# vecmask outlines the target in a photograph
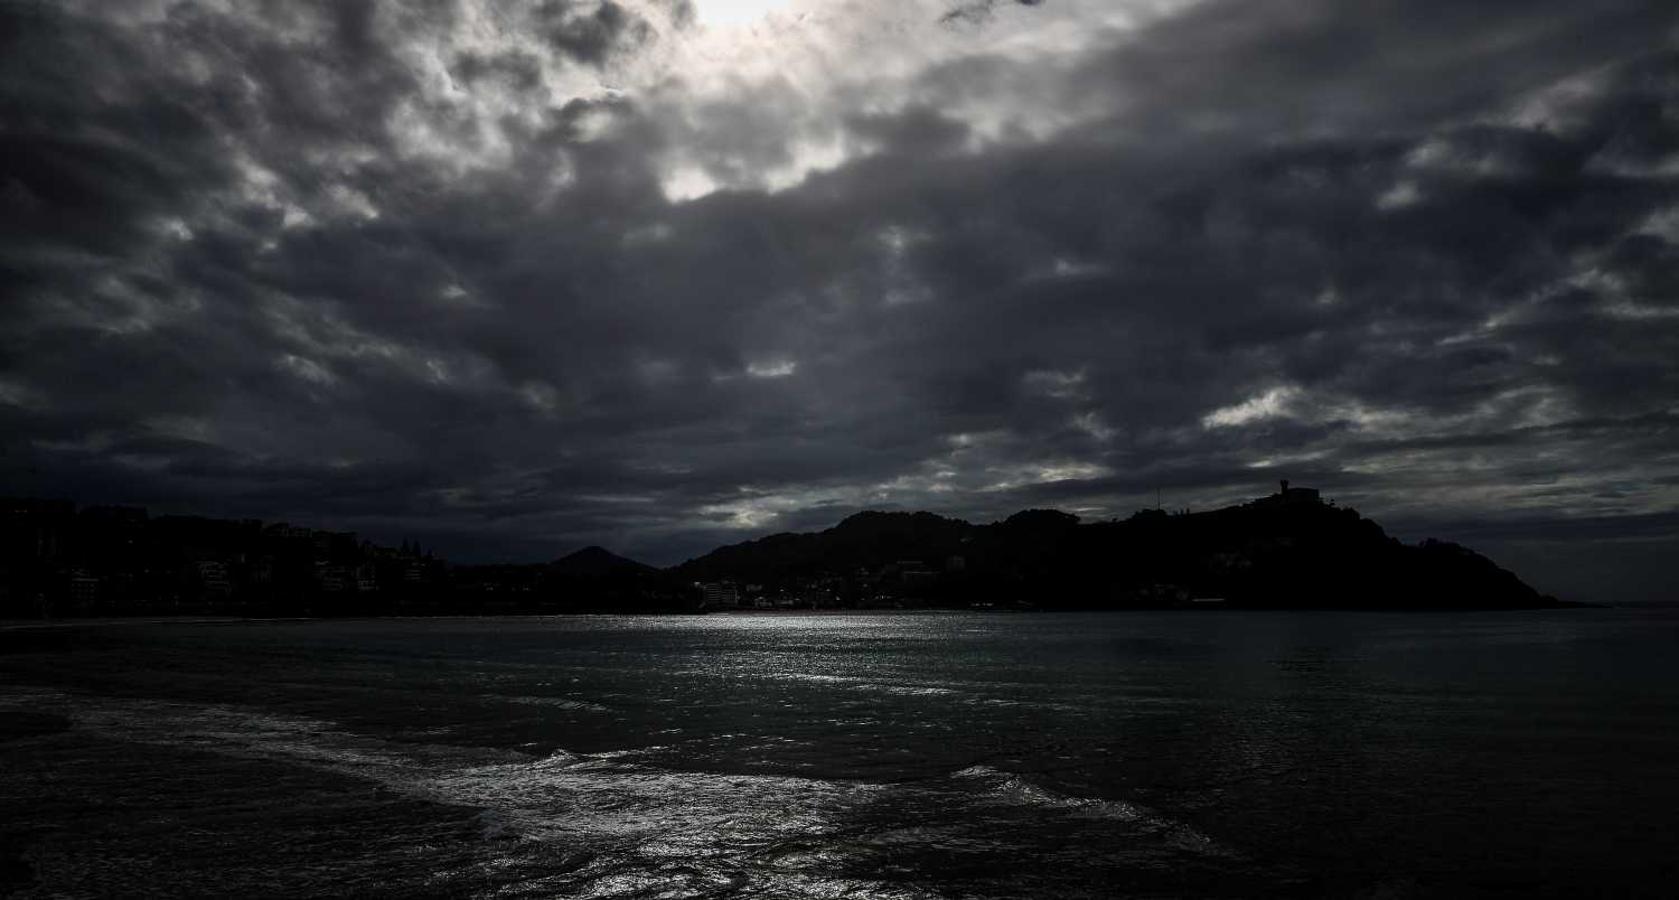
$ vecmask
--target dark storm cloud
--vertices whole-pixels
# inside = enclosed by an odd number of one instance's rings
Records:
[[[1174,507],[1242,499],[1280,475],[1316,484],[1417,536],[1508,527],[1509,541],[1585,539],[1657,540],[1674,502],[1679,343],[1679,51],[1664,3],[1201,3],[1124,28],[1093,24],[1038,51],[982,41],[1080,7],[1051,4],[976,17],[903,75],[838,78],[832,91],[793,72],[754,77],[681,47],[703,24],[699,6],[646,3],[158,3],[0,3],[0,430],[7,491],[349,525],[382,536],[418,535],[464,556],[536,559],[596,540],[665,561],[762,530],[823,525],[861,507],[927,508],[984,519],[1040,504],[1119,516],[1163,493]]]

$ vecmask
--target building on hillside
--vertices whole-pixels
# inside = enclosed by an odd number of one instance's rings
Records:
[[[702,594],[703,606],[708,607],[736,606],[740,601],[740,593],[736,585],[731,582],[700,583],[697,586]]]
[[[226,565],[217,560],[201,559],[189,564],[189,571],[203,595],[214,597],[224,597],[232,593],[232,585]]]
[[[896,565],[899,579],[902,583],[909,583],[925,581],[933,578],[938,574],[921,560],[899,560]]]
[[[349,567],[322,563],[316,563],[316,584],[323,593],[342,593],[350,589],[353,585],[350,575]]]
[[[1322,503],[1318,489],[1297,487],[1292,486],[1286,478],[1280,481],[1280,490],[1276,493],[1255,501],[1249,505],[1259,505],[1268,507],[1314,505]]]
[[[100,584],[100,579],[92,573],[82,569],[75,569],[68,574],[68,593],[71,600],[79,609],[85,610],[91,607],[98,599]]]
[[[423,583],[426,579],[426,568],[423,561],[418,559],[408,559],[401,562],[402,580],[410,585]]]
[[[65,555],[75,513],[74,504],[63,501],[11,498],[0,500],[0,556],[14,563],[27,562],[43,563],[56,561]]]

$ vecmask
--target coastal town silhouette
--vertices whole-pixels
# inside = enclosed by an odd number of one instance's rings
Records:
[[[0,618],[126,615],[363,615],[619,613],[930,608],[1083,610],[1157,608],[1535,608],[1560,604],[1466,547],[1430,540],[1411,546],[1387,536],[1378,524],[1285,480],[1276,492],[1239,505],[1200,512],[1144,509],[1123,520],[1082,523],[1076,515],[1053,510],[1027,510],[983,526],[924,512],[860,512],[819,533],[782,533],[723,547],[668,569],[656,569],[594,545],[548,562],[519,565],[453,565],[412,541],[388,548],[344,532],[254,521],[149,514],[142,508],[17,499],[0,502]]]

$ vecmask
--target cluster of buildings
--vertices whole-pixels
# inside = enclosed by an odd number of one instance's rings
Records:
[[[727,580],[694,583],[703,610],[752,609],[814,609],[897,608],[942,577],[963,574],[967,567],[966,557],[953,554],[937,564],[920,559],[905,559],[874,568],[861,566],[847,574],[826,573],[786,578],[776,584]]]
[[[443,578],[443,564],[411,544],[394,549],[359,540],[356,534],[242,520],[150,515],[144,508],[112,506],[77,507],[63,500],[0,499],[0,617],[191,612],[285,611],[286,606],[305,611],[395,592],[422,590]]]

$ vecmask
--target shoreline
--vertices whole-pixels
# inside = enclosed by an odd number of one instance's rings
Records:
[[[1311,606],[1289,607],[1147,607],[1095,609],[961,609],[939,608],[897,609],[725,609],[697,612],[463,613],[432,615],[380,615],[243,617],[179,616],[154,616],[33,619],[0,619],[0,632],[58,628],[163,625],[217,625],[294,622],[423,621],[507,619],[512,620],[609,618],[690,619],[711,616],[735,617],[848,616],[893,617],[911,615],[1113,615],[1178,612],[1199,614],[1238,613],[1373,613],[1392,614],[1497,613],[1542,612],[1591,609],[1606,610],[1679,609],[1679,601],[1613,605],[1569,601],[1542,607],[1369,607],[1357,608]]]

